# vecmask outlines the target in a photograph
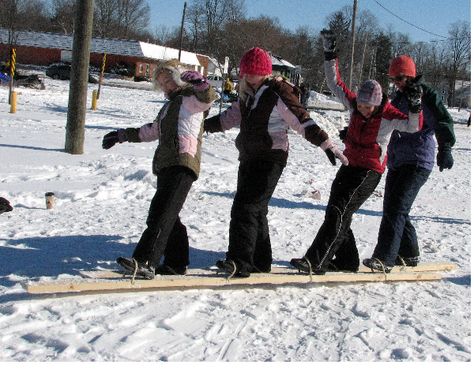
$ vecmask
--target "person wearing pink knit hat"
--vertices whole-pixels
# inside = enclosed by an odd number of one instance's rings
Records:
[[[272,253],[267,216],[269,202],[287,161],[289,148],[288,133],[289,129],[293,129],[307,140],[322,149],[332,164],[336,166],[336,157],[345,165],[348,161],[329,138],[328,134],[317,125],[299,101],[298,88],[282,78],[272,76],[272,60],[268,52],[256,46],[245,53],[240,62],[239,100],[221,114],[205,120],[204,129],[208,132],[220,132],[236,127],[240,127],[240,131],[236,139],[236,146],[239,151],[239,166],[237,188],[232,207],[229,231],[229,245],[225,260],[220,260],[215,264],[229,276],[247,277],[253,272],[267,272],[271,271]]]
[[[416,96],[410,104],[410,112],[407,116],[391,105],[378,82],[374,80],[368,80],[362,83],[357,93],[353,92],[345,85],[340,76],[335,45],[335,35],[331,31],[323,30],[322,35],[325,58],[324,66],[327,83],[332,92],[350,112],[349,126],[340,133],[345,145],[344,153],[350,163],[346,166],[341,166],[333,182],[324,220],[312,243],[302,258],[292,258],[290,264],[304,273],[324,274],[328,271],[358,271],[360,263],[356,242],[351,228],[352,216],[370,196],[377,186],[385,169],[387,144],[394,129],[407,132],[417,132],[419,124],[419,105]]]

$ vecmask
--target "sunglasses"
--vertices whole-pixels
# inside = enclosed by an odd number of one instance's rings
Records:
[[[395,81],[399,82],[405,79],[407,77],[404,75],[400,75],[395,77],[390,77],[390,79],[389,77],[390,81]]]

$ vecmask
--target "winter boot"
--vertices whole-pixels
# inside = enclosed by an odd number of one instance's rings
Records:
[[[173,267],[163,264],[158,266],[155,270],[155,274],[160,275],[185,275],[186,273],[186,266],[182,267]]]
[[[130,274],[136,276],[142,277],[149,280],[154,279],[155,275],[155,269],[153,266],[143,262],[140,262],[133,258],[118,257],[116,261],[122,268],[126,270],[127,274]]]
[[[419,256],[411,257],[405,257],[397,256],[395,263],[395,265],[408,266],[412,267],[416,267],[418,264],[420,260],[420,258]]]
[[[393,267],[394,266],[386,265],[382,260],[375,258],[370,258],[368,259],[364,259],[363,261],[363,265],[372,269],[373,273],[375,271],[385,272],[383,273],[389,273]]]
[[[0,214],[7,212],[9,212],[13,210],[13,209],[10,204],[8,200],[2,197],[0,197]]]
[[[309,260],[305,257],[301,258],[295,258],[291,259],[290,263],[293,267],[297,268],[300,272],[307,273],[307,274],[312,273],[318,275],[323,275],[327,272],[324,270],[315,270],[316,265],[313,266]]]
[[[235,277],[246,278],[250,276],[250,272],[242,267],[232,260],[227,259],[225,260],[219,260],[216,262],[216,266],[227,274],[229,278]]]

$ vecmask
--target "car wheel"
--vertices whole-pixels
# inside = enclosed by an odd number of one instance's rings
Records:
[[[57,79],[59,79],[59,75],[58,74],[54,74],[53,73],[52,78],[56,80]]]

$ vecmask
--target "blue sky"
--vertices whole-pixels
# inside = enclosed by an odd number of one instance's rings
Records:
[[[402,21],[381,7],[377,2],[401,18],[426,30],[439,35],[447,35],[449,25],[460,20],[470,22],[471,18],[470,0],[358,0],[358,11],[366,9],[371,11],[377,18],[381,27],[386,29],[390,24],[392,29],[409,35],[412,42],[423,41],[440,40],[440,37],[424,32]],[[293,30],[301,26],[308,26],[318,31],[325,25],[327,16],[346,5],[353,6],[353,0],[246,0],[247,17],[252,18],[257,17],[262,14],[267,16],[279,18],[281,25],[286,28]],[[162,25],[169,27],[179,27],[185,0],[147,0],[151,8],[151,28]],[[186,4],[190,5],[192,1],[188,0]]]

